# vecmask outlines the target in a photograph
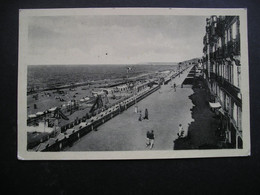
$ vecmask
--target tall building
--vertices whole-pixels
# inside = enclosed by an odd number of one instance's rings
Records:
[[[241,121],[242,111],[242,97],[240,87],[241,89],[241,74],[240,51],[240,23],[239,16],[212,16],[206,19],[206,32],[203,41],[204,46],[203,51],[204,55],[203,57],[204,79],[206,79],[211,95],[211,102],[219,103],[220,105],[218,109],[221,119],[221,129],[225,135],[225,142],[232,148],[243,148],[243,138]]]

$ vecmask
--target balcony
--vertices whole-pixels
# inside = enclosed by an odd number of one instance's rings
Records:
[[[223,56],[224,52],[224,48],[222,46],[220,49],[219,47],[215,53],[217,54],[215,54],[217,59],[223,59],[224,55]]]
[[[203,49],[203,53],[206,53],[207,51],[207,46],[204,46]]]
[[[221,76],[215,75],[215,79],[217,83],[218,81],[219,87],[220,87],[230,95],[234,101],[236,101],[240,107],[242,103],[240,98],[238,98],[238,94],[240,91],[240,89],[236,87],[227,80]],[[214,74],[213,72],[212,74]]]
[[[206,45],[207,43],[207,39],[206,34],[203,38],[203,44]]]
[[[240,55],[240,41],[236,40],[232,41],[229,41],[227,45],[227,49],[229,54],[230,55],[234,56],[235,54],[235,56]]]
[[[227,45],[224,45],[223,48],[223,57],[226,58],[230,57],[230,54],[229,54]]]
[[[215,61],[216,59],[216,52],[212,52],[211,54],[210,52],[210,59],[211,61]]]
[[[227,43],[228,44],[223,47],[224,51],[223,52],[224,54],[224,58],[227,58],[233,56],[239,56],[240,54],[240,43],[239,39],[234,39],[236,40],[230,41]]]

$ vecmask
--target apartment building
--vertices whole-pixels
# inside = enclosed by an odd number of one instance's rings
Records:
[[[204,78],[207,82],[211,96],[211,102],[220,104],[213,104],[220,106],[215,109],[220,115],[221,125],[221,129],[225,136],[225,142],[232,148],[243,148],[243,134],[241,122],[242,112],[242,97],[240,89],[241,85],[241,68],[242,64],[240,62],[240,23],[239,16],[212,16],[206,19],[206,32],[203,41],[204,46],[203,51],[204,55],[202,59],[204,72]]]

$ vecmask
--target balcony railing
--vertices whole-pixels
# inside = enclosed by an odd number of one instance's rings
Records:
[[[210,58],[213,60],[227,58],[232,56],[236,56],[240,55],[240,42],[235,40],[236,41],[229,41],[227,45],[222,46],[222,47],[217,49],[214,53],[210,53]]]
[[[215,75],[214,77],[217,82],[218,82],[219,86],[227,92],[233,99],[234,100],[239,104],[237,105],[241,105],[242,103],[241,104],[241,100],[242,99],[238,98],[238,94],[240,91],[240,89],[235,86],[227,80],[221,76]],[[216,73],[212,73],[213,75]]]

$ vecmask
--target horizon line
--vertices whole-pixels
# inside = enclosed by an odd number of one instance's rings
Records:
[[[182,62],[186,62],[198,59],[200,59],[198,56],[197,58],[193,58],[188,60],[185,60],[177,62],[148,62],[132,63],[114,63],[104,64],[106,63],[101,64],[97,64],[93,63],[89,64],[85,63],[87,64],[79,63],[81,64],[29,64],[26,66],[63,66],[61,65],[65,66],[82,65],[127,65],[125,66],[134,65],[172,65],[177,64]]]

